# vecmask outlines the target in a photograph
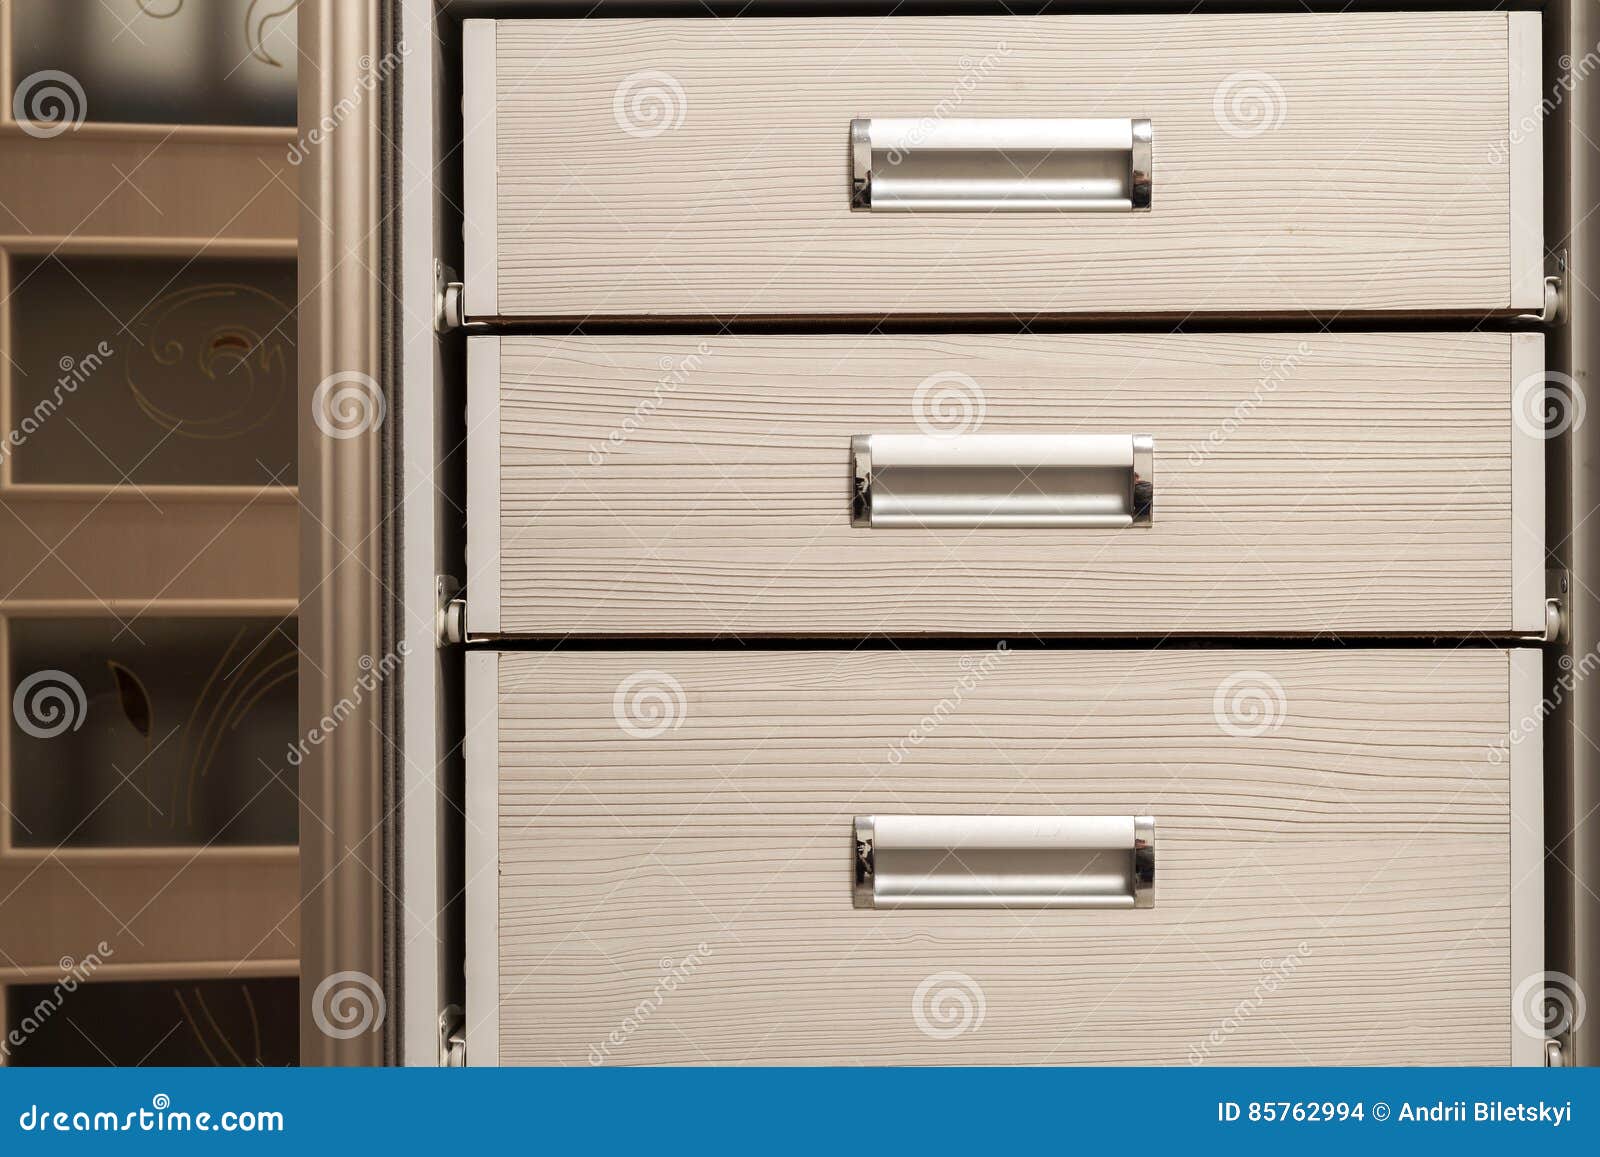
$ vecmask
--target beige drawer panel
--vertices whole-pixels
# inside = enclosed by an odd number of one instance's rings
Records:
[[[1543,269],[1538,14],[1427,12],[983,17],[468,21],[465,42],[466,309],[470,317],[1017,315],[1399,312],[1488,314],[1541,307]],[[892,175],[927,174],[915,149],[970,120],[1063,118],[1148,119],[1153,127],[1153,206],[1150,212],[852,212],[852,119],[901,119],[906,151],[881,150]]]
[[[468,655],[468,1055],[473,1063],[610,1064],[1104,1063],[1542,1064],[1542,1047],[1512,994],[1543,967],[1537,651],[999,651],[531,652]],[[852,907],[852,818],[867,815],[1155,816],[1154,902],[1152,908],[866,909]]]
[[[1541,411],[1543,338],[1535,334],[1415,334],[662,336],[474,337],[470,344],[468,628],[477,635],[1182,633],[1186,634],[1542,632],[1544,587]],[[1154,523],[1146,528],[872,529],[852,525],[852,438],[865,434],[920,434],[1154,436]]]

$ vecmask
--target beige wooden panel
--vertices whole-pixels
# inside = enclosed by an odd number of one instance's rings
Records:
[[[22,487],[0,491],[0,537],[7,546],[0,554],[0,602],[84,600],[88,606],[133,600],[293,600],[299,597],[298,554],[299,507],[293,489]]]
[[[294,135],[288,130],[236,130],[178,126],[132,129],[88,125],[54,138],[38,140],[13,125],[0,128],[0,241],[75,237],[193,239],[197,249],[216,239],[295,239],[299,226],[298,175],[287,156]]]
[[[1013,313],[1439,311],[1480,313],[1533,304],[1511,301],[1511,286],[1537,282],[1542,247],[1519,244],[1513,270],[1509,147],[1510,37],[1505,13],[1305,13],[1255,14],[497,22],[491,59],[468,60],[469,107],[494,111],[467,126],[467,187],[493,186],[493,196],[468,195],[468,272],[469,311],[503,316]],[[1154,210],[1148,214],[874,214],[849,211],[849,121],[871,116],[938,120],[956,117],[1148,117],[1154,122]],[[473,83],[493,83],[494,101],[472,99]]]
[[[274,961],[298,957],[300,882],[296,848],[198,853],[188,850],[152,852],[62,853],[45,856],[15,855],[0,864],[0,981],[8,970],[56,968],[61,957],[81,959],[104,940],[114,955],[104,957],[120,965],[223,961]]]
[[[500,349],[499,494],[472,491],[472,536],[500,533],[498,627],[503,634],[1174,632],[1198,633],[1506,631],[1513,627],[1510,335],[1475,334],[640,336],[474,338],[474,364]],[[849,526],[851,435],[943,431],[1154,434],[1156,442],[1154,526],[1127,530],[866,530]],[[1518,512],[1525,527],[1543,525],[1536,491]],[[493,415],[473,427],[474,440],[494,441]],[[468,578],[469,604],[493,587]]]
[[[1509,877],[1511,824],[1505,752],[1509,661],[1497,651],[888,651],[509,653],[499,657],[499,1057],[502,1063],[1507,1063],[1510,1059]],[[851,817],[869,814],[1154,814],[1157,824],[1156,905],[1150,910],[877,911],[851,908]],[[983,1012],[958,1033],[960,993]],[[473,1025],[497,1015],[478,1002]]]

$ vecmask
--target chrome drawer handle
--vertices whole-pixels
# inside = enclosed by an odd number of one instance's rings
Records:
[[[965,435],[948,437],[867,433],[852,437],[852,526],[878,529],[1043,528],[1114,528],[1150,526],[1153,518],[1154,440],[1151,435]]]
[[[1155,819],[1149,816],[928,816],[882,815],[855,817],[853,828],[853,905],[858,908],[1151,908],[1154,904],[1155,868]]]
[[[1153,177],[1153,131],[1149,119],[966,119],[864,118],[851,121],[852,178],[851,208],[876,212],[1030,211],[1049,212],[1139,212],[1151,209]]]

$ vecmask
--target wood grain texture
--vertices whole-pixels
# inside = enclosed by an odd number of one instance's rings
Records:
[[[12,857],[0,862],[0,966],[60,977],[63,956],[81,960],[103,940],[112,946],[116,964],[177,967],[184,963],[211,961],[239,962],[245,976],[256,962],[298,958],[302,897],[300,869],[293,847],[264,853],[244,851],[236,855],[198,855],[182,848],[168,857],[146,853]]]
[[[299,505],[291,488],[187,488],[168,494],[167,488],[28,486],[8,488],[0,498],[0,518],[7,529],[0,565],[0,607],[31,600],[76,599],[97,613],[109,602],[134,599],[144,608],[161,601],[286,599],[292,607],[299,597]]]
[[[1444,311],[1477,313],[1509,310],[1512,280],[1510,226],[1509,26],[1505,12],[1226,15],[501,21],[496,31],[498,174],[482,164],[467,182],[497,180],[497,315],[510,316],[1014,313]],[[849,211],[848,122],[858,117],[1151,117],[1155,128],[1154,209],[1150,214],[874,214]],[[469,220],[468,235],[491,230]]]
[[[986,652],[508,653],[499,657],[499,1057],[502,1063],[1081,1063],[1506,1064],[1509,1059],[1509,811],[1505,748],[1509,664],[1503,651]],[[1154,814],[1157,818],[1156,903],[1149,911],[855,911],[850,903],[851,817],[872,814]],[[945,1040],[920,1031],[913,1008],[919,986],[930,985],[982,993],[983,1021]]]
[[[14,125],[0,126],[0,219],[0,244],[56,242],[63,238],[111,239],[106,248],[130,239],[185,242],[190,252],[209,251],[215,242],[297,240],[300,223],[296,170],[287,157],[296,139],[294,129],[219,129],[208,125],[124,130],[91,123],[55,138],[39,139]]]
[[[501,340],[499,624],[504,634],[651,634],[1507,632],[1512,626],[1511,350],[1509,334],[1425,334],[508,337]],[[981,412],[982,432],[1151,433],[1156,437],[1154,525],[1148,529],[979,531],[864,530],[849,527],[849,439],[860,433],[962,428],[963,410],[917,390],[935,374]],[[470,494],[472,526],[494,526],[496,509]],[[1543,513],[1527,510],[1523,522],[1538,528]]]

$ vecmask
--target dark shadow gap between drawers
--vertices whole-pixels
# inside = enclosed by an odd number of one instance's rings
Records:
[[[863,636],[831,635],[779,636],[700,636],[677,634],[670,636],[598,636],[502,637],[468,639],[467,648],[499,652],[520,651],[728,651],[891,650],[914,651],[992,649],[1002,643],[1010,650],[1153,650],[1157,649],[1306,650],[1467,648],[1496,650],[1519,645],[1539,645],[1536,641],[1512,635],[1480,635],[1458,636],[1418,635],[1273,636],[1257,635],[1197,636],[1041,636],[1037,635]]]
[[[1331,317],[1299,313],[1248,317],[1178,316],[1150,314],[1091,316],[1008,317],[998,316],[903,315],[872,317],[840,315],[813,317],[798,315],[751,317],[609,317],[586,319],[473,320],[463,328],[468,335],[602,336],[700,333],[821,335],[825,334],[988,333],[1277,333],[1312,332],[1538,332],[1542,327],[1536,320],[1512,316],[1468,317],[1444,314],[1437,315],[1365,313]]]

